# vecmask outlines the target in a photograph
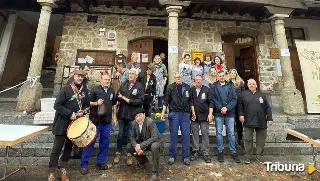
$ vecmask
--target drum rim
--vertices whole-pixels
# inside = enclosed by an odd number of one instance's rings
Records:
[[[73,125],[71,124],[77,120],[77,119],[72,121],[69,125],[67,131],[67,137],[70,139],[76,139],[80,137],[85,133],[88,128],[90,123],[88,123],[92,121],[91,120],[87,118],[89,120],[85,130],[77,137],[73,138],[69,138],[68,134],[70,126]]]

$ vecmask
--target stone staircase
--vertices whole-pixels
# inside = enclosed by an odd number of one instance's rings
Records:
[[[317,115],[312,116],[308,115],[304,116],[288,116],[278,112],[274,112],[273,116],[274,118],[274,125],[268,129],[268,134],[265,152],[265,154],[270,155],[310,155],[312,152],[311,146],[307,143],[295,141],[286,140],[285,130],[304,127],[320,127],[320,115],[316,116]],[[35,137],[25,142],[23,146],[24,147],[23,156],[26,157],[48,157],[51,152],[53,141],[53,136],[50,131]],[[1,124],[16,124],[33,125],[33,117],[25,115],[19,112],[7,111],[0,111],[0,120]],[[210,127],[210,155],[216,155],[216,145],[215,128],[213,124]],[[112,155],[116,152],[116,141],[118,132],[116,129],[115,133],[111,133],[110,142],[110,149],[109,154]],[[170,134],[168,132],[168,123],[166,120],[166,131],[163,135],[165,142],[165,148],[164,155],[169,155]],[[15,102],[7,102],[4,106],[1,102],[0,110],[4,107],[14,107]],[[227,137],[224,136],[225,153],[228,154],[229,152]],[[0,147],[0,157],[5,156],[5,151],[4,147]],[[237,147],[238,154],[244,154],[244,148],[240,147]],[[181,154],[181,145],[178,143],[178,153]],[[16,155],[16,150],[12,150],[9,155]],[[97,155],[97,149],[96,148],[93,155]],[[13,147],[16,148],[20,148],[20,144]],[[98,142],[94,147],[98,148]],[[179,135],[179,142],[181,142],[180,137]],[[125,144],[124,149],[125,151]]]

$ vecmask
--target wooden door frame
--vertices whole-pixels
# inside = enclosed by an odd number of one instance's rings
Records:
[[[255,73],[256,77],[255,77],[257,84],[258,88],[257,88],[259,91],[260,87],[260,80],[258,66],[257,51],[257,47],[256,49],[257,44],[256,37],[245,33],[227,33],[223,35],[221,35],[221,37],[224,36],[232,35],[233,36],[244,36],[251,37],[253,41],[252,43],[222,43],[222,48],[224,44],[232,46],[234,48],[236,46],[252,46],[253,48],[254,53],[254,57],[255,61],[254,60]]]

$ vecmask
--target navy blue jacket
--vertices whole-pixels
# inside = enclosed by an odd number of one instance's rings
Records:
[[[213,84],[212,87],[211,86],[213,97],[212,95],[214,106],[214,116],[221,117],[225,117],[223,116],[230,117],[235,117],[235,108],[237,104],[237,95],[235,89],[233,85],[227,82],[226,82],[225,86],[227,86],[227,90],[228,90],[226,95],[227,95],[226,103],[223,103],[218,89],[219,83],[220,85],[219,81]],[[221,111],[222,107],[226,107],[227,109],[227,114],[225,115],[221,114]]]

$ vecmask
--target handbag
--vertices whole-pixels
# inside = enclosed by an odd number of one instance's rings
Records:
[[[99,104],[97,112],[99,116],[105,116],[107,113],[107,109],[104,103],[100,105]]]

